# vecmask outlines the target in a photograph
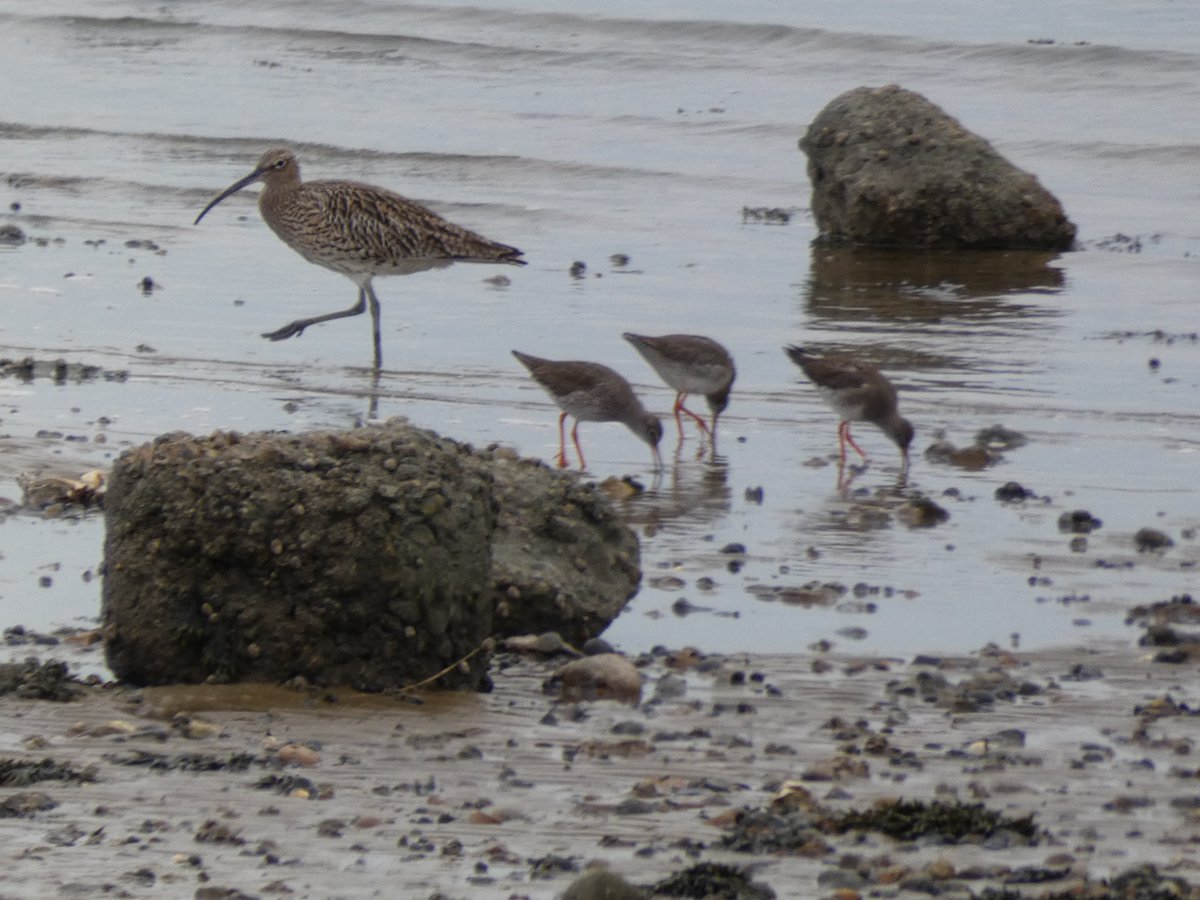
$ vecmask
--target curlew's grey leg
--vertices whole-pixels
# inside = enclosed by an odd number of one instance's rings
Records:
[[[382,364],[381,345],[380,304],[369,281],[364,288],[367,298],[372,319],[374,350],[374,369],[379,370]]]
[[[358,315],[364,312],[367,307],[366,289],[360,288],[357,304],[348,309],[324,315],[294,321],[276,331],[262,334],[262,336],[273,341],[277,341],[300,335],[308,326],[340,318]],[[377,350],[376,357],[378,366],[378,339],[376,345]]]

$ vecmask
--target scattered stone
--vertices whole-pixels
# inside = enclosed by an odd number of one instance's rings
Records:
[[[503,643],[503,647],[508,650],[519,653],[534,654],[547,657],[560,655],[564,655],[577,658],[583,655],[580,651],[565,642],[557,632],[547,632],[537,635],[518,635],[506,638]]]
[[[586,657],[567,664],[554,673],[546,684],[547,693],[560,692],[562,700],[569,702],[606,699],[635,704],[641,700],[642,682],[641,675],[633,664],[619,654],[610,653]]]
[[[896,509],[896,517],[906,525],[912,528],[930,528],[949,520],[950,514],[946,509],[927,497],[918,497],[907,500]]]
[[[811,208],[820,232],[818,241],[919,249],[947,248],[1067,250],[1073,248],[1076,229],[1066,216],[1060,203],[1031,175],[1002,158],[987,141],[974,134],[920,94],[892,85],[876,88],[860,87],[839,95],[822,110],[799,143],[808,158],[808,172],[813,188]]]
[[[70,363],[63,359],[39,360],[30,357],[20,359],[0,358],[0,377],[14,377],[23,382],[30,382],[37,378],[48,378],[59,384],[69,382],[80,383],[102,378],[106,381],[126,381],[129,374],[128,370],[103,370],[99,366],[75,363]]]
[[[548,855],[528,860],[531,879],[545,879],[552,878],[561,873],[574,873],[580,870],[579,858],[572,856],[563,856],[555,854]]]
[[[1076,510],[1062,513],[1058,520],[1059,531],[1076,534],[1087,534],[1101,527],[1103,523],[1085,510]]]
[[[750,584],[746,589],[747,593],[756,599],[766,601],[776,601],[786,604],[804,607],[831,606],[847,593],[847,586],[837,583],[822,583],[811,581],[803,585],[793,586],[758,583]]]
[[[225,844],[238,846],[246,844],[246,840],[240,836],[239,832],[228,825],[211,818],[205,822],[195,833],[193,838],[196,843],[204,843]]]
[[[103,504],[105,489],[105,475],[100,469],[93,469],[77,478],[58,476],[32,476],[24,474],[18,475],[17,481],[22,490],[22,506],[27,510],[44,511],[51,507],[71,506],[87,509],[100,508]]]
[[[561,900],[644,900],[649,896],[645,891],[631,884],[619,875],[605,868],[592,868],[577,879],[562,893]]]
[[[1036,496],[1034,492],[1028,489],[1016,482],[1010,481],[995,490],[995,498],[1002,502],[1017,503]]]
[[[1161,552],[1175,545],[1174,541],[1166,534],[1160,530],[1148,527],[1143,527],[1134,534],[1134,542],[1138,552]]]
[[[792,216],[797,210],[775,207],[742,207],[742,223],[755,222],[761,222],[767,224],[785,225],[789,223]]]
[[[1029,440],[1024,434],[999,424],[997,424],[980,430],[975,436],[975,445],[991,450],[1005,452],[1017,449],[1028,444]]]
[[[759,809],[735,811],[729,832],[721,838],[721,846],[736,852],[763,854],[788,853],[816,858],[822,857],[833,850],[823,838],[823,814],[827,811],[815,806],[811,809],[794,808],[781,812]]]
[[[311,767],[319,764],[321,760],[320,753],[303,744],[289,743],[280,748],[276,753],[276,757],[280,764],[287,766],[292,765],[300,767]]]
[[[26,241],[26,236],[22,229],[14,224],[8,223],[0,224],[0,245],[9,246],[18,246],[22,244]]]
[[[35,791],[33,792],[22,792],[10,795],[0,802],[0,818],[28,818],[39,812],[47,811],[56,808],[59,804],[47,794]]]

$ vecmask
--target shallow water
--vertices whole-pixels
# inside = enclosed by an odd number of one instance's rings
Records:
[[[821,639],[878,653],[970,649],[988,641],[1039,646],[1131,635],[1123,609],[1190,589],[1197,552],[1200,364],[1194,308],[1200,234],[1195,216],[1200,40],[1180,3],[1028,5],[1023,16],[983,4],[873,3],[817,9],[787,3],[599,5],[565,14],[532,2],[496,8],[361,2],[29,4],[0,1],[0,50],[11,71],[0,121],[0,218],[47,242],[0,249],[0,356],[67,359],[129,374],[125,380],[0,380],[0,430],[9,449],[3,493],[25,460],[59,455],[66,470],[107,464],[120,449],[163,432],[347,427],[369,415],[397,416],[477,444],[500,442],[549,460],[556,448],[555,412],[508,351],[604,361],[628,375],[654,410],[669,411],[671,396],[619,334],[685,331],[714,335],[732,350],[740,371],[715,462],[694,459],[694,433],[673,458],[674,424],[667,423],[668,472],[655,483],[647,450],[619,425],[582,427],[593,476],[634,474],[652,490],[629,509],[643,537],[646,586],[607,635],[624,650],[691,643],[708,650],[788,651]],[[891,82],[923,92],[1045,183],[1080,228],[1079,253],[910,256],[815,249],[800,136],[817,112],[843,89]],[[204,204],[277,143],[296,147],[308,177],[352,177],[396,189],[528,254],[524,270],[464,266],[381,282],[385,369],[373,397],[367,317],[331,323],[279,344],[259,337],[295,318],[350,306],[354,287],[292,254],[259,220],[249,190],[190,225]],[[875,462],[841,492],[830,460],[837,423],[780,350],[789,342],[870,353],[896,381],[918,433],[908,486],[896,493],[896,453],[877,432],[857,431]],[[6,622],[41,627],[96,615],[101,522],[12,518],[0,527],[0,604]],[[1026,434],[1031,442],[982,473],[937,465],[920,455],[940,430],[957,445],[997,422]],[[951,512],[944,526],[911,529],[892,516],[895,504],[919,491]],[[1071,553],[1057,517],[1082,507],[1104,521],[1084,553]],[[1137,555],[1131,534],[1144,525],[1166,530],[1177,544],[1161,558]],[[992,495],[1012,479],[1049,500],[1006,507]],[[797,590],[810,582],[858,587],[822,606]],[[788,224],[768,224],[742,212],[762,206],[792,211]],[[740,571],[720,549],[733,542],[747,547]],[[680,597],[708,612],[673,614]]]

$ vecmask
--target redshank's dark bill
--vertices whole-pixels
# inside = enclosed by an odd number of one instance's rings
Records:
[[[567,467],[565,443],[565,420],[569,414],[575,419],[571,434],[581,469],[587,467],[577,434],[579,422],[621,422],[651,447],[656,470],[662,467],[658,446],[663,430],[660,420],[646,410],[626,379],[612,369],[602,364],[583,361],[557,361],[544,359],[513,350],[513,354],[553,399],[561,411],[559,418],[560,449],[556,459],[558,467]]]
[[[731,355],[721,344],[705,336],[686,334],[672,334],[660,336],[649,336],[627,333],[622,336],[636,349],[666,383],[677,392],[674,408],[674,414],[680,441],[684,437],[680,412],[689,415],[709,437],[715,439],[719,414],[727,407],[736,371]],[[687,395],[695,393],[704,395],[712,415],[711,428],[702,418],[684,405]]]
[[[347,180],[302,181],[296,155],[284,147],[266,151],[253,171],[227,188],[211,201],[195,219],[195,225],[222,200],[259,180],[265,185],[259,196],[259,210],[266,223],[286,244],[310,262],[343,274],[359,287],[357,304],[347,309],[295,321],[263,336],[277,341],[299,335],[310,325],[364,313],[369,307],[372,319],[375,369],[382,365],[379,302],[371,284],[375,276],[404,275],[461,262],[524,264],[521,250],[491,240],[446,220],[420,204],[385,189]]]
[[[908,462],[908,449],[915,433],[911,422],[899,415],[897,393],[893,384],[874,366],[851,357],[834,355],[812,356],[800,346],[785,347],[785,352],[819,390],[824,399],[840,418],[838,431],[840,461],[845,464],[847,442],[865,460],[866,454],[851,437],[850,428],[852,422],[867,422],[876,426],[898,446],[905,469]]]

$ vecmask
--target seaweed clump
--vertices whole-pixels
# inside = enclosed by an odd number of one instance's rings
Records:
[[[1033,844],[1038,833],[1031,814],[1021,818],[1009,818],[980,804],[913,801],[902,800],[893,803],[879,804],[865,811],[851,810],[833,818],[831,825],[836,834],[854,830],[879,832],[900,841],[935,840],[940,843],[952,844],[991,838],[1002,832],[1012,833]]]
[[[777,895],[768,885],[753,881],[748,871],[741,867],[725,864],[705,862],[674,873],[653,886],[652,891],[655,896],[694,898],[712,898],[716,900],[770,900]]]
[[[57,781],[71,783],[96,782],[97,778],[95,766],[91,766],[79,770],[48,757],[39,761],[35,760],[8,758],[0,759],[0,787],[23,787],[46,781]]]
[[[0,664],[0,695],[14,694],[21,699],[67,702],[77,699],[83,693],[83,687],[75,676],[71,675],[65,662],[53,660],[43,663],[33,656],[22,662]]]

